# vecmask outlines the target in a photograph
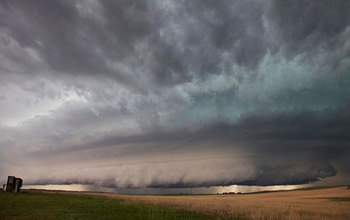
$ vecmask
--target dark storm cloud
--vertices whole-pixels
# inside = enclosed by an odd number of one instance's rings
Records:
[[[346,1],[260,1],[256,0],[240,1],[142,1],[48,1],[34,0],[18,2],[4,0],[0,2],[0,102],[1,123],[15,124],[15,127],[1,125],[0,152],[0,174],[5,176],[7,172],[19,173],[31,183],[86,183],[122,187],[165,186],[169,187],[241,184],[297,184],[310,182],[336,175],[336,164],[340,164],[345,172],[349,153],[349,131],[350,63],[350,3]],[[22,162],[15,166],[7,165],[15,160]]]
[[[264,31],[262,18],[264,6],[254,1],[223,1],[218,3],[195,1],[177,5],[174,11],[163,10],[161,3],[138,1],[107,1],[82,3],[78,1],[27,1],[21,4],[3,0],[1,9],[2,13],[1,25],[3,30],[23,46],[35,49],[44,60],[53,70],[75,74],[87,74],[112,77],[124,83],[137,84],[129,74],[122,68],[113,66],[113,62],[124,63],[131,62],[129,67],[135,72],[144,70],[143,74],[150,74],[158,85],[176,83],[191,80],[191,75],[219,74],[222,70],[220,58],[223,52],[228,52],[229,60],[224,65],[230,70],[229,62],[235,60],[238,64],[248,66],[255,66],[260,58],[265,54],[267,41],[263,37]],[[137,51],[137,45],[144,46],[146,51]],[[23,61],[17,60],[23,65]]]
[[[245,185],[270,185],[303,184],[317,181],[337,174],[331,162],[338,160],[342,155],[350,153],[348,147],[350,140],[347,130],[350,125],[348,109],[334,112],[324,112],[316,116],[308,112],[258,116],[247,116],[235,125],[220,122],[193,132],[187,131],[179,131],[168,133],[150,133],[142,135],[125,137],[106,136],[85,144],[73,146],[69,148],[37,152],[33,153],[31,157],[35,156],[54,158],[67,157],[73,161],[77,154],[82,158],[94,157],[105,161],[118,159],[119,162],[110,164],[106,167],[92,167],[91,169],[103,170],[112,167],[117,171],[124,169],[121,167],[132,167],[129,174],[120,175],[117,179],[125,179],[124,184],[112,179],[102,183],[106,186],[129,187],[151,186],[156,187],[187,187],[236,184]],[[201,166],[221,166],[221,170],[213,169],[213,173],[189,174],[182,168],[183,163],[200,172]],[[170,172],[177,176],[188,177],[179,179],[175,178],[172,182],[164,182],[162,174],[158,173],[164,165],[171,164]],[[249,153],[237,157],[234,152],[237,147],[245,149]],[[214,175],[215,172],[224,172],[223,176],[217,179],[205,178],[204,175]],[[81,177],[78,182],[96,184],[96,180],[86,177]],[[45,184],[51,182],[63,184],[59,179],[43,179],[40,183]],[[152,167],[147,176],[139,173],[138,169],[147,169],[144,167]],[[213,153],[206,155],[199,154],[211,150],[218,152],[227,152],[223,155],[217,155]],[[233,170],[229,175],[229,168],[238,167],[244,170],[239,171]],[[168,157],[168,152],[175,155],[179,153],[182,156]],[[143,185],[138,185],[138,181],[145,179]],[[136,173],[138,173],[134,180],[131,176]],[[181,150],[186,150],[184,155]],[[71,183],[75,181],[70,179]]]
[[[21,3],[16,3],[9,1],[3,1],[1,9],[2,13],[1,24],[4,30],[10,34],[23,47],[28,47],[37,50],[46,63],[54,70],[75,75],[78,74],[86,74],[113,77],[125,83],[131,83],[120,69],[115,70],[106,63],[106,59],[113,60],[123,60],[132,54],[134,50],[133,46],[137,40],[142,40],[150,31],[151,19],[145,11],[145,3],[140,1],[131,3],[120,1],[104,1],[102,6],[97,2],[90,2],[87,4],[77,1],[54,1],[50,2],[42,1],[28,1]],[[102,16],[101,21],[97,20],[98,16]],[[87,10],[86,15],[84,15],[84,10]]]
[[[308,1],[300,0],[294,1],[290,0],[284,1],[272,1],[271,13],[277,26],[281,29],[280,33],[283,43],[288,50],[294,54],[302,53],[306,51],[314,52],[317,47],[321,45],[331,51],[338,43],[338,36],[349,26],[350,18],[349,12],[350,8],[350,2],[343,0],[335,0],[337,1],[328,0],[316,3]]]
[[[171,2],[168,11],[165,3],[154,1],[104,1],[96,2],[66,1],[28,1],[21,3],[15,3],[11,1],[2,1],[2,16],[0,24],[5,31],[23,47],[34,48],[50,67],[57,71],[73,74],[86,74],[112,77],[124,83],[142,87],[133,76],[142,70],[144,74],[150,74],[158,85],[190,81],[194,75],[219,74],[225,71],[236,72],[232,67],[233,62],[246,67],[255,67],[268,50],[273,51],[284,48],[295,55],[316,51],[320,45],[325,50],[332,50],[336,46],[341,46],[338,37],[346,28],[349,22],[348,10],[350,6],[347,1],[325,1],[316,4],[303,1],[282,1],[263,2],[253,1],[194,1],[175,4]],[[126,63],[132,71],[131,75],[119,66],[114,66],[115,62]],[[10,58],[27,67],[34,64],[25,62],[15,57]],[[272,30],[276,32],[277,39],[271,39]],[[225,52],[228,60],[221,58]],[[138,45],[145,47],[139,51]]]

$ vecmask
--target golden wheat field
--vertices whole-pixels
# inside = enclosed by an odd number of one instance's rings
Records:
[[[169,205],[178,208],[224,217],[238,216],[253,219],[291,219],[295,220],[304,219],[350,219],[350,190],[345,187],[335,187],[335,188],[304,190],[251,194],[229,195],[202,195],[170,196],[136,195],[121,195],[105,193],[88,193],[86,194],[112,197],[126,200],[137,201],[154,204],[160,204]]]

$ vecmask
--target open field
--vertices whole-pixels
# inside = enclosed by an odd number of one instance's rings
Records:
[[[98,219],[137,220],[197,220],[215,219],[216,220],[220,219],[213,216],[207,216],[203,214],[187,211],[175,209],[165,206],[148,204],[132,201],[123,201],[123,200],[93,196],[72,194],[52,193],[28,192],[18,194],[6,193],[0,193],[0,220],[7,220],[17,219],[36,220],[59,219],[65,220],[74,219],[89,219],[94,220]]]
[[[252,194],[230,195],[208,195],[186,196],[143,196],[133,195],[97,194],[92,195],[100,195],[132,201],[141,201],[150,204],[164,204],[179,208],[209,215],[214,215],[226,218],[234,216],[239,216],[254,219],[320,219],[350,219],[350,190],[345,187],[337,187],[333,188],[289,191]]]
[[[33,191],[19,194],[0,193],[0,219],[120,219],[124,220],[133,219],[185,219],[189,220],[216,219],[317,219],[350,219],[350,190],[344,187],[322,189],[302,190],[250,194],[232,195],[195,195],[173,196],[131,195],[122,195],[106,193],[46,192],[47,193]]]

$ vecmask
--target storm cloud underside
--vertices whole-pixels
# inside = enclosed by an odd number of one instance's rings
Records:
[[[247,185],[275,185],[308,183],[336,175],[340,170],[345,176],[350,176],[350,134],[350,2],[346,0],[305,1],[299,0],[276,1],[243,0],[227,1],[195,0],[191,1],[151,0],[124,1],[40,0],[14,1],[1,0],[0,8],[0,174],[2,178],[10,174],[22,177],[27,184],[48,184],[77,183],[119,187],[184,187],[240,184]]]

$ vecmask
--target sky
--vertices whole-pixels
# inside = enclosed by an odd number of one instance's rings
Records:
[[[22,177],[25,184],[83,184],[99,187],[130,188],[163,188],[249,185],[266,186],[307,184],[332,179],[332,184],[350,184],[350,0],[307,1],[303,0],[190,0],[117,0],[113,1],[73,0],[30,0],[22,1],[0,0],[0,178],[5,181],[8,174]]]

